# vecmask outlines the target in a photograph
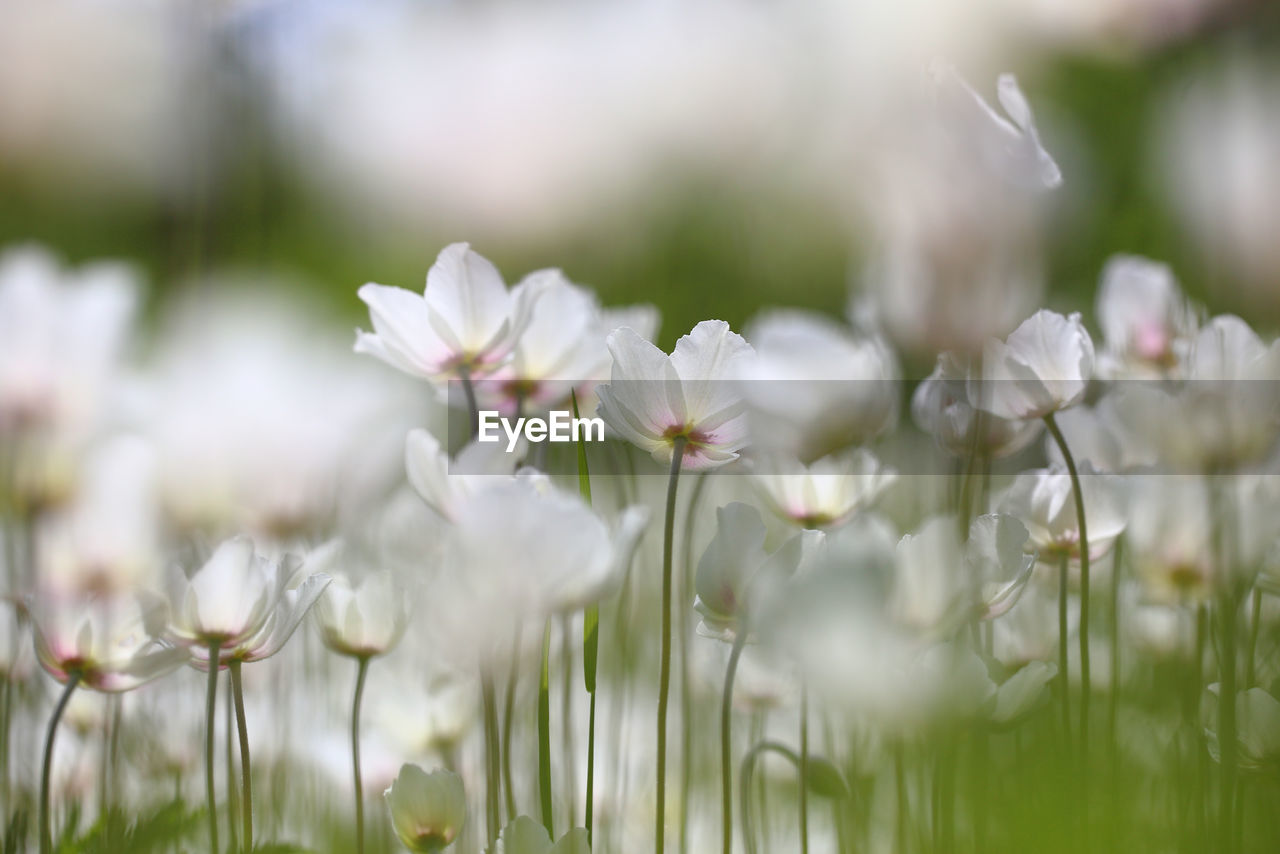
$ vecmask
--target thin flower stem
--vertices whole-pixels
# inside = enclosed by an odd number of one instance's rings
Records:
[[[512,650],[512,658],[505,691],[501,735],[501,766],[505,805],[508,815],[516,815],[514,788],[511,760],[513,754],[512,739],[515,700],[517,692],[520,655],[518,650],[523,627],[517,622]]]
[[[541,814],[543,824],[551,838],[555,840],[552,790],[550,744],[550,701],[549,668],[551,628],[551,622],[549,618],[544,625],[542,645],[537,718],[539,742],[538,759],[539,766],[538,771]]]
[[[493,846],[497,839],[500,821],[499,787],[500,765],[497,722],[496,697],[492,676],[486,666],[481,673],[481,681],[486,760],[486,825],[488,846]]]
[[[474,385],[469,368],[465,365],[460,365],[457,370],[459,379],[463,390],[468,412],[469,423],[468,428],[468,436],[474,439],[478,432],[479,420],[479,410]]]
[[[587,774],[584,810],[584,819],[589,847],[592,843],[594,808],[595,726],[596,706],[596,683],[599,646],[599,627],[600,617],[598,604],[592,604],[585,609],[583,617],[583,666],[584,686],[589,695]],[[589,507],[593,504],[588,460],[584,442],[577,441],[577,468],[580,496]],[[571,391],[572,412],[575,418],[580,416],[576,392]]]
[[[800,709],[800,753],[799,774],[800,778],[799,795],[799,806],[801,854],[808,854],[809,848],[808,819],[808,802],[807,797],[809,761],[809,697],[807,685],[803,682],[801,686]]]
[[[1237,602],[1229,590],[1221,598],[1218,620],[1220,633],[1219,747],[1221,763],[1221,785],[1219,791],[1219,844],[1217,850],[1225,854],[1231,854],[1235,849],[1234,816],[1233,804],[1236,793],[1237,730],[1236,723],[1236,658]]]
[[[908,849],[907,833],[909,804],[908,799],[908,791],[905,767],[904,748],[901,742],[894,744],[893,753],[895,788],[895,850],[901,854],[905,854]]]
[[[587,775],[585,805],[585,826],[587,833],[589,846],[592,841],[594,828],[593,823],[595,744],[596,703],[596,691],[592,690],[589,695],[588,749],[587,760]]]
[[[242,786],[243,851],[250,853],[253,849],[253,828],[252,779],[247,724],[244,706],[241,668],[242,662],[233,659],[229,665],[233,698],[234,698],[236,723],[239,742]]]
[[[208,671],[206,705],[206,731],[205,747],[206,795],[210,837],[211,853],[218,854],[219,850],[216,805],[214,758],[216,699],[220,652],[220,643],[215,641],[208,645]]]
[[[757,854],[758,848],[751,807],[751,791],[753,784],[755,766],[760,755],[771,751],[788,760],[799,770],[800,758],[793,750],[780,743],[771,741],[760,741],[751,747],[741,762],[739,770],[739,800],[744,832],[743,837],[747,854]],[[903,849],[899,848],[900,854]]]
[[[1113,554],[1110,590],[1110,612],[1111,620],[1109,689],[1107,713],[1107,739],[1111,813],[1111,824],[1117,834],[1124,819],[1124,811],[1119,809],[1120,797],[1118,727],[1118,707],[1119,703],[1121,658],[1120,643],[1121,618],[1120,607],[1120,590],[1124,561],[1124,547],[1125,541],[1123,537],[1117,540]]]
[[[655,823],[655,854],[665,854],[665,814],[667,715],[670,687],[672,610],[673,546],[676,499],[686,440],[678,436],[673,443],[665,512],[663,554],[661,654],[657,726],[657,767]]]
[[[722,854],[731,854],[733,831],[732,806],[732,706],[733,688],[738,664],[745,645],[747,633],[745,627],[739,626],[732,647],[727,666],[722,696],[720,720],[721,734],[722,818]]]
[[[1245,661],[1245,676],[1244,689],[1248,690],[1256,686],[1256,671],[1255,658],[1261,617],[1262,595],[1261,589],[1255,586],[1251,596],[1251,609],[1249,633],[1249,639]]]
[[[363,694],[370,661],[370,657],[366,655],[358,657],[358,668],[352,708],[352,721],[351,736],[353,767],[353,780],[355,804],[357,854],[364,854],[364,813],[363,790],[360,753],[360,717]]]
[[[696,511],[709,476],[705,471],[696,477],[686,510],[682,562],[680,612],[680,656],[679,660],[681,687],[681,785],[679,797],[680,811],[680,853],[685,854],[688,849],[688,811],[692,777],[692,754],[693,718],[691,709],[690,690],[689,642],[686,634],[691,618],[691,603],[694,597],[692,586],[692,556]]]
[[[81,674],[77,672],[68,673],[68,679],[60,698],[50,719],[45,742],[42,767],[39,810],[41,854],[52,854],[53,849],[50,808],[50,785],[51,769],[55,738],[59,722],[76,688],[81,680]]]
[[[1090,549],[1082,488],[1076,464],[1064,437],[1057,424],[1053,413],[1049,413],[1044,420],[1062,455],[1070,478],[1074,497],[1079,536],[1080,570],[1080,615],[1079,638],[1081,676],[1082,683],[1080,717],[1080,761],[1082,769],[1087,769],[1087,760],[1089,732],[1089,704],[1091,689],[1089,645],[1090,563]]]
[[[562,754],[564,758],[564,799],[567,806],[567,817],[566,826],[570,828],[575,827],[576,780],[574,754],[572,699],[573,656],[572,634],[573,620],[571,616],[564,616],[561,622],[562,707],[561,731],[562,735]]]
[[[1064,552],[1060,559],[1059,569],[1058,612],[1058,632],[1059,636],[1058,651],[1059,686],[1060,685],[1064,754],[1069,757],[1071,753],[1071,722],[1069,689],[1070,685],[1068,670],[1069,665],[1067,639],[1068,633],[1068,557]]]

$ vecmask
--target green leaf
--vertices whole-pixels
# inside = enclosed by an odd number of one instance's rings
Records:
[[[807,763],[806,783],[810,791],[822,797],[841,800],[846,799],[850,796],[850,790],[842,774],[834,764],[822,757],[810,756]]]

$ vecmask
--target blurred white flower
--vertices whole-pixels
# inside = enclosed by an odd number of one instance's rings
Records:
[[[1229,274],[1215,279],[1215,287],[1229,288],[1272,312],[1280,307],[1274,283],[1280,267],[1280,247],[1269,224],[1280,219],[1280,99],[1276,84],[1279,71],[1273,62],[1250,60],[1245,56],[1234,57],[1224,66],[1212,68],[1174,86],[1155,131],[1159,185],[1170,190],[1174,207],[1188,233],[1206,255],[1210,266]]]
[[[1012,75],[1000,75],[996,92],[1008,118],[998,114],[950,67],[935,64],[933,90],[927,94],[904,92],[904,107],[890,120],[887,139],[871,141],[872,161],[863,207],[878,239],[862,278],[876,316],[896,343],[915,352],[977,352],[988,337],[1005,335],[1034,305],[1043,287],[1036,230],[1044,192],[1062,183],[1059,168],[1041,144],[1029,106]]]
[[[451,460],[434,435],[427,430],[413,429],[406,438],[405,447],[406,469],[409,483],[430,509],[446,520],[455,522],[462,503],[476,492],[504,477],[514,477],[513,467],[518,455],[506,453],[501,443],[481,443],[473,440],[461,450],[455,459]]]
[[[626,326],[610,334],[607,342],[614,359],[609,384],[599,387],[599,416],[624,438],[653,455],[660,462],[670,462],[676,442],[683,443],[683,467],[696,470],[715,467],[735,460],[748,439],[738,378],[753,349],[723,321],[702,321],[687,335],[681,337],[670,357]]]
[[[1280,766],[1280,702],[1262,688],[1254,687],[1238,693],[1236,704],[1237,761],[1242,770],[1272,776]],[[1213,701],[1204,703],[1208,719],[1204,727],[1208,748],[1215,761],[1220,761],[1219,716],[1217,697],[1221,691],[1221,684],[1215,683],[1207,688],[1206,699]]]
[[[1077,312],[1067,317],[1043,308],[1021,324],[1005,341],[990,339],[983,351],[982,383],[971,383],[970,400],[976,406],[999,417],[1010,419],[1041,418],[1076,404],[1082,399],[1093,373],[1094,355],[1093,343]]]
[[[869,451],[860,450],[824,457],[807,466],[794,459],[780,456],[766,456],[755,461],[757,471],[752,476],[752,483],[771,509],[780,517],[804,528],[831,528],[847,522],[854,513],[871,505],[880,495],[897,481],[897,472],[883,464]]]
[[[1096,312],[1103,334],[1104,346],[1098,357],[1097,368],[1100,376],[1107,379],[1130,379],[1179,376],[1198,327],[1198,312],[1184,296],[1168,265],[1137,256],[1117,255],[1109,259],[1103,270],[1096,302]]]
[[[456,377],[485,376],[507,360],[530,322],[535,303],[548,281],[536,275],[509,291],[495,266],[462,242],[445,246],[428,272],[425,288],[421,296],[405,289],[369,283],[360,288],[359,297],[368,305],[374,332],[357,331],[355,352],[369,354],[411,375],[435,381]]]
[[[175,605],[170,631],[177,641],[190,648],[197,664],[207,665],[214,646],[220,663],[235,660],[249,662],[272,656],[281,649],[329,583],[330,577],[321,573],[301,574],[301,561],[290,554],[273,560],[257,552],[252,541],[238,536],[220,544],[206,563],[190,577],[176,580]]]
[[[138,299],[138,279],[128,267],[113,263],[90,264],[75,270],[64,270],[54,257],[39,247],[20,247],[0,254],[0,441],[13,444],[18,453],[13,487],[28,504],[55,504],[73,488],[78,453],[104,421],[104,408],[129,337]]]
[[[405,764],[391,787],[385,791],[384,795],[397,836],[410,851],[433,854],[442,850],[454,841],[466,820],[467,811],[462,779],[451,771],[440,769],[427,773],[417,765]]]
[[[524,815],[515,818],[502,831],[492,854],[590,854],[590,846],[586,829],[576,828],[569,831],[553,844],[547,830],[538,822]]]
[[[845,447],[866,444],[894,426],[898,415],[900,370],[896,358],[886,343],[877,337],[856,335],[850,328],[819,314],[795,310],[774,310],[759,316],[748,328],[746,336],[755,351],[755,358],[743,363],[741,388],[748,404],[748,418],[753,446],[790,454],[807,463]]]
[[[1172,604],[1202,601],[1211,594],[1216,561],[1213,549],[1213,514],[1205,480],[1199,476],[1149,475],[1130,478],[1131,497],[1126,537],[1132,563],[1149,596],[1157,601]]]
[[[323,535],[336,519],[357,512],[403,478],[403,432],[424,417],[414,396],[403,393],[411,384],[354,356],[331,334],[335,330],[291,306],[249,293],[228,293],[229,282],[221,282],[214,295],[179,304],[164,324],[150,375],[144,378],[140,426],[156,445],[165,510],[180,529],[216,538],[240,531],[287,543],[299,537]]]
[[[81,685],[102,692],[128,691],[175,669],[187,660],[187,652],[162,641],[168,616],[168,607],[163,597],[149,593],[111,595],[46,592],[36,594],[30,605],[35,637],[35,650],[40,663],[57,681],[65,683],[73,676],[78,676]]]
[[[1079,529],[1070,475],[1060,467],[1026,471],[1018,475],[1011,486],[997,500],[998,512],[1015,517],[1023,522],[1042,561],[1053,563],[1064,554],[1071,559],[1079,559]],[[1096,473],[1089,465],[1080,468],[1081,489],[1083,494],[1091,559],[1096,559],[1107,553],[1126,525],[1128,497],[1124,485],[1117,476]]]
[[[1088,464],[1095,471],[1109,473],[1121,473],[1158,465],[1157,448],[1143,435],[1134,433],[1122,419],[1120,403],[1130,391],[1131,385],[1126,383],[1121,388],[1106,395],[1094,406],[1080,405],[1056,414],[1056,421],[1075,460],[1081,465]],[[1045,437],[1044,448],[1051,466],[1066,466],[1060,449],[1052,437]]]
[[[1028,420],[1003,418],[987,412],[979,414],[969,397],[974,379],[973,368],[969,358],[961,354],[944,353],[939,356],[933,372],[918,385],[912,399],[912,413],[917,426],[934,437],[940,447],[953,455],[966,458],[974,453],[988,459],[999,459],[1016,453],[1030,444],[1042,431],[1044,423],[1035,419]],[[979,388],[980,394],[988,393]]]
[[[803,531],[794,535],[772,553],[765,550],[766,529],[758,511],[750,505],[734,502],[717,509],[716,533],[698,561],[694,581],[696,596],[694,606],[703,619],[698,630],[709,637],[730,640],[743,631],[752,632],[752,616],[757,598],[769,595],[781,583],[796,573],[805,559],[812,559],[814,551],[821,548],[824,535],[816,531]]]
[[[386,654],[399,642],[409,620],[409,606],[403,590],[389,570],[380,570],[366,576],[357,586],[353,586],[339,567],[351,562],[352,556],[346,553],[342,542],[330,542],[308,557],[309,568],[329,575],[333,579],[315,605],[316,620],[325,645],[339,654],[359,658],[367,658]]]
[[[623,325],[631,326],[645,339],[652,340],[658,325],[657,309],[651,306],[636,306],[622,309],[604,310],[593,292],[570,282],[561,271],[552,269],[532,273],[513,289],[513,294],[528,289],[540,291],[528,327],[519,335],[509,361],[478,384],[477,392],[482,403],[491,403],[508,415],[521,409],[524,414],[541,412],[568,401],[571,391],[577,391],[580,409],[588,411],[583,398],[591,398],[596,382],[608,380],[612,358],[605,343],[608,335]]]

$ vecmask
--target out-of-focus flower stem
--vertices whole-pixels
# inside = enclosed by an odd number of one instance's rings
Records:
[[[492,675],[486,666],[481,671],[481,681],[486,760],[486,812],[487,846],[492,847],[497,839],[500,822],[499,812],[500,764],[497,721],[496,698]]]
[[[809,849],[808,834],[808,802],[807,798],[808,786],[809,744],[809,696],[807,683],[802,682],[801,686],[800,707],[800,755],[799,770],[800,781],[799,792],[799,805],[801,854],[808,854]]]
[[[357,854],[364,854],[364,810],[362,777],[360,755],[360,716],[363,694],[370,661],[370,657],[366,655],[358,658],[358,665],[352,710],[351,738],[353,766],[353,779],[355,806]],[[247,759],[246,761],[246,779],[247,775]]]
[[[233,659],[229,664],[232,692],[234,701],[237,732],[239,742],[242,789],[242,851],[249,852],[253,851],[252,782],[247,723],[244,706],[241,670],[242,662]]]
[[[722,854],[732,854],[733,821],[732,816],[732,740],[731,736],[733,687],[738,663],[745,645],[747,634],[745,627],[739,626],[732,647],[727,666],[722,697],[720,721],[721,731],[722,819]]]
[[[1071,481],[1076,511],[1079,536],[1078,544],[1080,556],[1080,609],[1079,640],[1081,673],[1080,724],[1079,728],[1080,762],[1082,769],[1088,769],[1089,703],[1091,688],[1089,647],[1090,551],[1082,487],[1076,465],[1067,443],[1057,424],[1053,413],[1049,413],[1044,419],[1047,427],[1062,455]]]
[[[479,410],[474,385],[469,368],[465,365],[460,365],[458,369],[458,376],[462,386],[466,402],[468,414],[468,434],[470,438],[475,438],[478,432],[479,420]]]
[[[1249,639],[1245,661],[1245,682],[1243,686],[1244,690],[1248,690],[1256,686],[1256,673],[1255,658],[1261,617],[1262,595],[1261,589],[1255,586],[1251,595],[1251,609],[1249,631]]]
[[[205,761],[206,795],[211,850],[212,854],[219,854],[214,768],[215,720],[217,686],[220,652],[220,643],[215,641],[208,645],[208,671],[206,705]]]
[[[49,722],[44,748],[42,767],[39,810],[41,854],[52,854],[53,848],[50,811],[50,781],[53,751],[57,728],[64,711],[81,679],[81,674],[73,672],[68,675],[66,684]]]
[[[506,810],[508,815],[516,815],[514,796],[514,785],[511,765],[512,747],[512,734],[515,699],[517,691],[520,658],[519,647],[522,628],[518,620],[514,630],[514,640],[512,650],[512,658],[505,692],[501,736],[502,749],[501,754],[501,766]]]
[[[538,758],[538,773],[540,802],[542,822],[551,838],[555,840],[551,774],[550,737],[549,663],[550,653],[551,619],[545,621],[542,639],[537,721],[539,741]]]
[[[661,652],[659,692],[657,719],[657,749],[655,823],[655,854],[665,854],[665,815],[667,712],[670,686],[672,616],[673,545],[676,499],[686,440],[682,437],[675,437],[673,444],[665,511],[663,553]]]
[[[1065,551],[1060,558],[1058,574],[1059,583],[1058,598],[1058,676],[1060,688],[1064,754],[1070,757],[1071,723],[1069,690],[1070,686],[1067,637],[1068,633],[1068,583],[1069,559]]]
[[[689,640],[686,634],[690,621],[691,603],[694,597],[693,587],[692,556],[696,511],[709,476],[706,472],[698,474],[686,510],[686,519],[683,542],[682,571],[680,607],[680,628],[681,728],[681,786],[679,798],[680,810],[680,852],[684,854],[688,849],[688,810],[692,773],[692,719],[690,695]]]

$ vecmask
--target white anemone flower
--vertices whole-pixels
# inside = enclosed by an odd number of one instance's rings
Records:
[[[47,672],[63,684],[75,676],[80,684],[97,691],[111,693],[128,691],[174,670],[187,660],[187,652],[163,641],[168,615],[167,603],[162,596],[146,593],[109,595],[44,592],[35,596],[31,604],[37,658]]]
[[[1023,472],[997,501],[999,512],[1015,517],[1025,525],[1032,545],[1039,553],[1041,560],[1051,563],[1064,555],[1073,560],[1080,559],[1079,528],[1070,475],[1064,470],[1056,467]],[[1117,476],[1097,473],[1086,464],[1080,471],[1081,488],[1083,493],[1091,560],[1105,555],[1126,527],[1127,496],[1123,485]]]
[[[987,412],[981,414],[970,399],[973,366],[963,354],[944,353],[939,356],[933,372],[917,387],[912,400],[912,414],[917,426],[934,437],[939,446],[950,454],[965,458],[974,453],[986,459],[998,459],[1010,456],[1025,448],[1042,432],[1042,421],[1003,418]]]
[[[374,332],[357,331],[355,351],[373,356],[411,375],[435,381],[464,375],[477,376],[488,374],[507,360],[530,321],[540,286],[530,281],[527,286],[509,290],[495,266],[462,242],[445,246],[427,274],[426,286],[421,296],[405,289],[370,283],[360,288],[359,297],[369,306]]]
[[[873,504],[897,479],[897,473],[869,451],[858,449],[854,451],[824,457],[807,466],[790,457],[770,456],[756,461],[756,472],[752,476],[752,482],[771,510],[780,517],[802,528],[831,528],[845,523],[857,512]]]
[[[1149,597],[1159,602],[1174,604],[1202,601],[1211,595],[1215,563],[1211,501],[1206,481],[1200,476],[1169,475],[1138,476],[1131,480],[1132,499],[1126,535],[1131,561]]]
[[[190,648],[197,663],[207,664],[212,650],[216,649],[220,664],[235,660],[250,662],[272,656],[282,648],[329,583],[330,577],[320,572],[303,576],[299,571],[302,562],[292,555],[271,559],[257,552],[251,540],[237,536],[220,544],[208,561],[188,579],[180,579],[176,594],[171,633],[178,642]]]
[[[590,854],[589,836],[584,828],[575,828],[569,831],[553,844],[550,835],[542,824],[524,815],[515,818],[503,829],[492,854]]]
[[[465,794],[461,777],[452,771],[440,769],[428,773],[416,765],[404,764],[393,784],[384,794],[396,834],[410,851],[422,854],[435,854],[450,845],[460,832],[467,816]]]
[[[612,360],[606,342],[608,335],[620,326],[629,325],[650,341],[657,329],[657,310],[649,305],[610,310],[603,309],[593,291],[570,282],[560,269],[533,272],[513,289],[513,296],[530,289],[539,291],[528,326],[518,338],[509,361],[478,385],[477,393],[482,403],[492,402],[506,414],[540,412],[568,401],[571,391],[577,391],[580,405],[584,397],[592,393],[596,383],[607,380]]]
[[[763,314],[748,327],[747,336],[755,351],[755,358],[744,364],[742,391],[747,400],[753,446],[789,453],[807,462],[852,445],[866,444],[893,427],[898,417],[900,372],[897,359],[885,341],[875,336],[859,335],[846,326],[816,313],[793,310],[776,310]]]
[[[766,528],[758,511],[750,505],[734,502],[717,509],[717,530],[698,562],[694,583],[697,597],[693,606],[703,618],[698,630],[707,636],[730,641],[743,631],[752,632],[751,623],[756,601],[798,571],[805,559],[812,559],[814,551],[820,548],[825,536],[819,531],[805,531],[795,534],[773,553],[765,549]]]
[[[452,460],[432,433],[422,429],[413,429],[405,440],[405,462],[409,483],[430,509],[447,521],[456,520],[462,503],[478,490],[504,476],[514,476],[514,461],[520,456],[506,453],[502,443],[484,443],[472,441]]]
[[[978,407],[997,416],[1008,419],[1042,418],[1082,401],[1093,372],[1095,356],[1093,343],[1077,312],[1067,316],[1041,309],[1025,321],[1005,341],[989,340],[983,353],[983,380],[981,387],[971,388],[970,399]]]
[[[397,645],[404,633],[409,617],[408,601],[402,588],[389,570],[374,571],[355,585],[336,567],[353,559],[341,541],[334,541],[318,549],[307,559],[312,571],[326,571],[333,579],[315,605],[315,618],[323,641],[328,648],[341,655],[362,659],[385,655]]]
[[[1098,357],[1098,373],[1109,379],[1134,379],[1179,376],[1198,327],[1198,314],[1181,290],[1168,265],[1138,256],[1118,255],[1108,260],[1103,270],[1096,302],[1096,314],[1103,333],[1104,346]]]
[[[607,345],[614,358],[609,385],[600,386],[598,414],[621,436],[654,456],[660,462],[669,462],[678,443],[682,448],[682,466],[692,470],[717,467],[737,459],[747,440],[744,406],[737,380],[753,349],[722,320],[700,321],[689,334],[681,337],[670,357],[627,326],[610,334]]]

